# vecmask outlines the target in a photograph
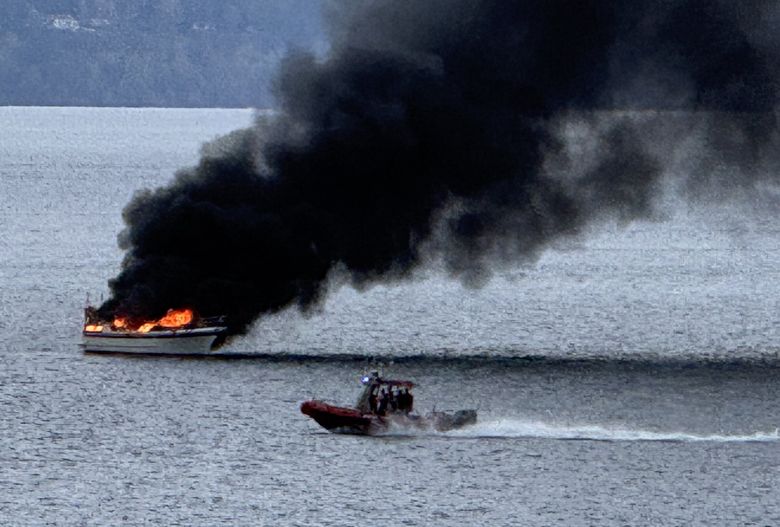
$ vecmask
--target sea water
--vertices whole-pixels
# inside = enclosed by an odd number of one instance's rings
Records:
[[[85,355],[77,347],[85,295],[97,303],[122,262],[115,238],[122,228],[121,209],[137,190],[164,185],[179,168],[196,163],[201,143],[253,122],[250,110],[0,108],[0,431],[0,525],[780,525],[780,349],[777,332],[780,234],[775,215],[738,203],[665,206],[656,222],[596,226],[579,238],[559,242],[536,261],[499,271],[483,289],[466,289],[434,269],[423,270],[413,282],[379,285],[361,292],[337,286],[319,311],[307,317],[289,311],[258,321],[249,334],[228,344],[226,350],[253,356],[239,360]],[[330,435],[298,411],[301,401],[314,397],[341,404],[354,403],[362,373],[372,369],[417,383],[416,404],[420,410],[477,408],[480,420],[474,427],[446,433],[399,431],[380,438]]]

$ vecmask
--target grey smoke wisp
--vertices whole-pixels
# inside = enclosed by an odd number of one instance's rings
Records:
[[[443,260],[449,273],[468,284],[480,284],[495,266],[533,257],[559,237],[575,235],[594,222],[609,218],[627,221],[650,216],[662,182],[670,138],[700,137],[688,187],[706,185],[712,166],[731,166],[732,184],[750,186],[767,175],[757,167],[770,156],[775,144],[778,58],[776,37],[767,22],[778,10],[773,2],[692,1],[444,0],[413,1],[379,0],[334,4],[329,12],[331,48],[325,59],[301,52],[288,57],[277,77],[277,114],[208,146],[198,166],[180,171],[169,186],[137,194],[124,211],[126,226],[119,239],[126,254],[120,274],[110,281],[111,296],[100,312],[154,318],[172,307],[191,306],[204,315],[228,314],[233,334],[244,331],[256,317],[293,306],[306,310],[317,305],[326,293],[335,268],[357,287],[404,278],[433,257]],[[583,122],[588,136],[574,140],[561,131],[571,122]],[[672,131],[666,129],[664,115],[672,116]]]

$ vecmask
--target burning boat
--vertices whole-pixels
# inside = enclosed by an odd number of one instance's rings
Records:
[[[354,408],[336,406],[317,400],[305,401],[301,406],[301,412],[315,420],[319,425],[331,432],[364,435],[377,435],[393,430],[432,430],[443,432],[474,424],[477,420],[477,410],[462,410],[452,413],[433,411],[423,416],[414,413],[412,389],[415,385],[408,381],[382,379],[376,371],[369,376],[362,377],[361,381],[365,386]]]
[[[94,307],[86,307],[81,346],[86,352],[188,355],[206,355],[211,353],[225,341],[227,329],[223,316],[206,318],[197,317],[191,309],[171,309],[161,319],[148,321],[131,321],[123,317],[116,317],[112,320],[101,320]]]

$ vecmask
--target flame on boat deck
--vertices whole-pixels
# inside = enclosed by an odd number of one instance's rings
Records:
[[[167,313],[161,318],[157,320],[149,321],[144,322],[135,329],[131,328],[126,317],[116,317],[113,322],[113,326],[118,329],[125,329],[142,333],[147,333],[156,327],[162,327],[168,329],[177,329],[191,324],[194,318],[194,311],[188,308],[182,309],[169,309]]]
[[[161,318],[156,320],[138,321],[130,321],[127,317],[117,316],[110,324],[111,328],[115,330],[121,330],[142,333],[149,333],[153,328],[178,329],[191,325],[195,318],[193,310],[188,308],[181,309],[169,309],[167,313]],[[90,316],[91,309],[87,307],[86,314],[86,321],[83,329],[88,332],[102,332],[104,327],[109,322],[105,321],[96,320]]]

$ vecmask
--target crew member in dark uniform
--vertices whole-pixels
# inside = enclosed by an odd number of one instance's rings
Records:
[[[409,413],[413,407],[413,397],[408,388],[404,388],[402,392],[398,396],[399,399],[398,408],[405,413]]]
[[[389,401],[389,395],[384,388],[382,389],[379,395],[376,414],[383,417],[386,413]]]
[[[373,414],[377,412],[377,394],[378,388],[374,388],[371,392],[369,396],[369,406],[370,410]]]
[[[399,395],[400,393],[397,388],[393,387],[390,392],[390,397],[389,401],[390,409],[394,412],[399,409]]]

